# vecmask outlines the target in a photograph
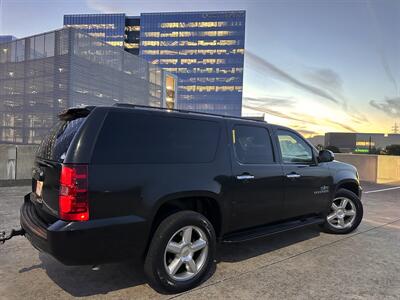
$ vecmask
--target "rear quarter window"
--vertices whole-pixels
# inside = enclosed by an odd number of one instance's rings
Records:
[[[64,158],[73,138],[83,123],[86,118],[79,118],[74,120],[68,121],[60,121],[51,129],[49,133],[44,139],[39,147],[37,152],[37,156],[48,160],[59,161],[63,161]]]
[[[93,155],[93,162],[104,164],[117,164],[124,163],[139,164],[146,163],[151,164],[194,163],[205,163],[213,161],[216,153],[220,132],[220,126],[218,122],[169,116],[162,116],[144,113],[122,112],[110,112],[105,121],[102,129],[98,137]]]

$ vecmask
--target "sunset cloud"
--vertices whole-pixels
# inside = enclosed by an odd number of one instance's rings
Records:
[[[379,102],[374,100],[372,100],[369,102],[371,106],[385,113],[389,116],[395,118],[399,118],[400,116],[400,97],[394,97],[390,98],[386,98],[385,100]]]
[[[265,59],[247,50],[246,50],[245,54],[248,62],[251,67],[267,73],[298,88],[325,99],[337,104],[341,103],[341,101],[325,91],[317,87],[304,82],[300,80],[273,64],[269,62]]]
[[[278,110],[277,108],[273,109],[269,108],[268,105],[261,105],[257,106],[246,104],[244,104],[243,107],[251,109],[255,111],[265,113],[265,114],[280,118],[294,122],[290,124],[291,127],[296,128],[302,128],[303,134],[315,134],[323,132],[327,128],[331,128],[330,131],[340,130],[341,131],[345,131],[356,132],[357,130],[351,126],[342,123],[337,121],[332,120],[328,118],[318,118],[311,115],[307,115],[293,112],[287,111]],[[305,127],[304,123],[316,128],[320,131],[315,130],[311,130],[310,127]],[[305,133],[307,131],[310,133]]]
[[[245,102],[258,105],[269,106],[291,107],[297,102],[291,98],[266,96],[263,96],[259,97],[245,97],[243,98],[244,102]]]

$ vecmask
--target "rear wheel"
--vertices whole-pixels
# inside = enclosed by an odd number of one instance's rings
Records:
[[[330,213],[326,216],[326,220],[323,225],[324,231],[329,233],[342,234],[350,233],[358,227],[362,219],[363,215],[363,207],[361,202],[358,196],[352,192],[345,189],[340,189],[336,194],[331,206]]]
[[[149,280],[149,284],[155,289],[160,292],[177,293],[193,288],[199,284],[209,276],[213,270],[215,253],[215,235],[213,227],[209,221],[201,214],[191,211],[181,211],[170,216],[161,222],[153,236],[145,262],[145,272]]]

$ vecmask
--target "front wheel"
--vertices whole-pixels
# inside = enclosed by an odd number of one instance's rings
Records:
[[[206,217],[198,213],[191,211],[181,211],[170,216],[161,222],[153,236],[145,261],[144,269],[150,284],[153,288],[160,292],[167,293],[179,293],[195,287],[210,275],[213,269],[214,263],[216,240],[213,227]]]
[[[357,195],[350,191],[345,189],[339,189],[335,196],[334,200],[332,202],[330,211],[326,218],[323,228],[325,232],[337,234],[346,234],[351,232],[355,230],[359,225],[362,219],[363,215],[363,206],[361,201]]]

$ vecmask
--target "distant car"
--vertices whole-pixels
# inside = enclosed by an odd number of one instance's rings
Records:
[[[327,232],[342,234],[350,233],[360,224],[363,214],[358,174],[353,166],[335,161],[332,152],[325,150],[319,152],[300,135],[291,129],[258,121],[190,112],[158,109],[119,104],[111,107],[71,108],[60,115],[60,120],[45,139],[38,150],[33,171],[32,192],[26,195],[21,211],[21,224],[26,236],[37,249],[48,253],[66,265],[95,265],[133,258],[144,262],[144,269],[151,286],[160,292],[175,293],[193,288],[211,275],[215,261],[217,242],[241,242],[317,223]]]

